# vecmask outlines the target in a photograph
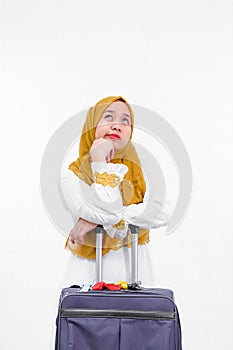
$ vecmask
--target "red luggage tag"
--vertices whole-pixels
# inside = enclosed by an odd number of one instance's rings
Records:
[[[117,291],[121,290],[121,286],[120,285],[110,284],[106,284],[106,287],[108,290]]]
[[[92,285],[92,290],[103,290],[107,289],[108,290],[118,291],[122,288],[121,287],[120,285],[116,285],[111,283],[99,282],[97,282],[93,287]]]
[[[92,286],[92,290],[103,290],[104,288],[104,282],[100,282],[96,283],[96,284]]]

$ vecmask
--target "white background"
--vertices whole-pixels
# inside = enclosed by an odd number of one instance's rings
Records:
[[[40,192],[40,164],[46,145],[57,128],[71,116],[91,106],[101,98],[110,95],[123,95],[131,103],[149,108],[165,118],[179,134],[187,149],[192,163],[194,180],[192,201],[186,217],[175,233],[167,237],[163,228],[154,233],[152,243],[158,287],[170,287],[174,290],[181,315],[184,350],[231,350],[233,346],[233,334],[232,231],[233,192],[232,179],[232,126],[232,84],[232,0],[146,1],[60,1],[1,0],[0,10],[1,60],[1,209],[1,303],[0,326],[1,349],[46,350],[52,349],[55,318],[61,278],[69,253],[63,249],[65,239],[51,223],[43,207]]]

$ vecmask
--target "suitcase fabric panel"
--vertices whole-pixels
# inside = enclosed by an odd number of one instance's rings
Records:
[[[149,290],[113,292],[109,291],[92,291],[83,293],[70,288],[64,290],[61,299],[59,314],[59,329],[58,350],[74,350],[84,349],[89,350],[108,349],[113,350],[118,349],[151,350],[181,350],[179,337],[178,316],[175,304],[171,298],[172,292],[168,290],[154,289]]]

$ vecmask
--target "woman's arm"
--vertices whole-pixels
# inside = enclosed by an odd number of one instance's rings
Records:
[[[168,225],[170,218],[170,213],[169,202],[162,203],[158,201],[149,200],[147,201],[143,201],[143,203],[135,204],[130,205],[125,208],[122,215],[123,219],[129,224],[133,224],[138,226],[142,228],[157,228]]]
[[[97,182],[90,186],[80,179],[69,169],[62,170],[61,183],[61,187],[65,202],[66,209],[74,216],[75,223],[80,217],[92,223],[101,224],[110,236],[123,238],[127,233],[129,223],[133,224],[143,228],[156,228],[168,225],[170,217],[170,209],[167,201],[164,203],[151,199],[149,195],[149,185],[145,176],[146,186],[147,189],[144,198],[143,203],[134,204],[124,207],[122,201],[118,186],[114,187],[108,186],[103,186],[103,184]],[[97,162],[92,164],[93,173],[104,173],[106,170],[111,176],[111,171],[116,170],[119,164]],[[118,168],[118,173],[120,176],[120,180],[122,180],[125,172],[125,168]],[[102,182],[101,177],[99,182]]]
[[[65,202],[66,209],[76,218],[82,218],[88,221],[103,225],[113,225],[119,222],[122,216],[123,206],[121,196],[119,189],[119,185],[128,169],[125,165],[100,162],[92,163],[92,170],[96,181],[90,186],[80,179],[69,169],[62,170],[60,186]]]
[[[146,184],[146,190],[143,201],[142,203],[134,204],[129,205],[124,207],[122,214],[121,221],[116,225],[107,225],[104,227],[105,229],[111,237],[118,237],[123,238],[127,233],[128,228],[128,224],[133,224],[142,228],[146,228],[151,229],[169,225],[168,224],[171,216],[170,203],[168,200],[162,201],[155,200],[152,195],[152,192],[149,191],[149,184],[146,176],[144,176]]]

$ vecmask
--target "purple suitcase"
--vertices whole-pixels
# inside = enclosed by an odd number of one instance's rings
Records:
[[[181,339],[181,330],[178,311],[174,301],[172,290],[155,288],[152,289],[144,288],[133,290],[110,291],[108,290],[83,292],[80,287],[75,286],[68,288],[64,288],[61,293],[57,321],[56,343],[55,350],[165,350],[182,350]],[[134,233],[135,238],[132,249],[132,261],[134,268],[132,272],[133,282],[137,281],[137,236],[138,228],[130,224],[131,233]],[[102,236],[101,229],[97,228],[97,281],[101,281],[101,264],[102,258],[101,249]]]

